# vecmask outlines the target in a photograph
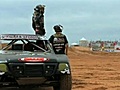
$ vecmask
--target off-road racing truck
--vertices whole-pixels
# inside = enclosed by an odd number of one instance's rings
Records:
[[[39,88],[41,86],[53,86],[53,89],[56,90],[71,90],[72,81],[71,78],[71,71],[69,61],[67,56],[63,54],[62,55],[58,54],[56,55],[51,47],[51,46],[48,40],[47,41],[44,37],[36,35],[24,34],[2,34],[4,35],[0,35],[0,48],[1,46],[0,55],[0,88],[3,87],[18,87],[18,88],[26,86],[30,87],[30,86],[34,87],[34,86]]]

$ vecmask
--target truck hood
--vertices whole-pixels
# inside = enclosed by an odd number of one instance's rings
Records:
[[[18,62],[20,61],[17,59],[28,57],[38,57],[49,58],[50,59],[49,62],[57,62],[57,56],[53,54],[49,53],[43,53],[45,52],[41,53],[40,52],[38,53],[39,52],[34,53],[36,52],[22,51],[0,51],[0,63],[9,63],[13,62],[11,63],[15,62],[13,63]]]

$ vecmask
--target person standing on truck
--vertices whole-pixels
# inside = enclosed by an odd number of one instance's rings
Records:
[[[45,33],[44,22],[44,13],[45,5],[38,5],[34,8],[34,12],[32,18],[32,27],[34,30],[36,35],[39,35],[44,36],[46,32]]]
[[[53,28],[55,32],[55,34],[51,35],[49,39],[50,42],[52,46],[55,53],[56,54],[66,54],[67,56],[68,52],[68,41],[66,35],[62,34],[62,32],[63,26],[59,25],[55,25]]]

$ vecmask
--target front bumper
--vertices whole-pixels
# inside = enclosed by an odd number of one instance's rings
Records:
[[[47,84],[51,84],[51,85],[59,81],[58,80],[56,77],[59,77],[59,75],[64,74],[70,74],[70,69],[68,64],[66,63],[10,63],[6,65],[8,67],[6,67],[7,69],[4,68],[3,70],[7,70],[5,72],[1,72],[2,75],[0,75],[1,77],[0,86],[3,85],[3,86],[16,85],[32,85],[30,84],[34,85]]]

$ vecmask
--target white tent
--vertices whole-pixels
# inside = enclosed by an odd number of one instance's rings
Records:
[[[83,37],[83,38],[80,39],[80,46],[86,47],[90,45],[89,44],[88,40]]]
[[[77,43],[72,43],[71,46],[79,46],[79,44]]]
[[[87,41],[84,37],[79,40],[81,41]]]

